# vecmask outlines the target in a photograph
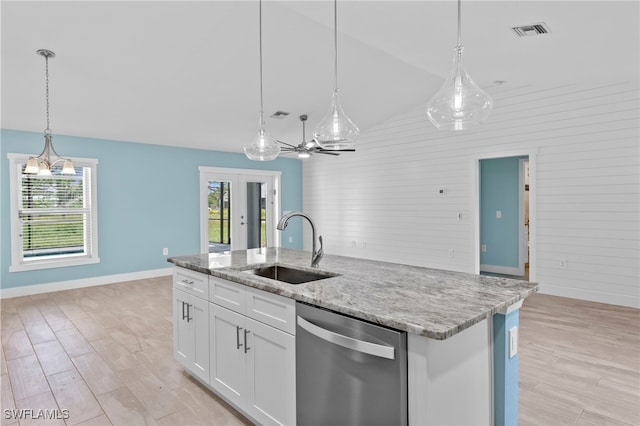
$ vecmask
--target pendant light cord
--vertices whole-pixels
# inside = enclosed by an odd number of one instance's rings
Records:
[[[461,0],[458,0],[458,12],[457,19],[458,29],[457,40],[457,44],[458,50],[461,46]]]
[[[334,90],[338,90],[338,54],[337,31],[337,0],[334,0],[334,73],[335,85]]]
[[[260,0],[259,3],[259,52],[260,68],[259,66],[260,74],[260,125],[262,126],[264,120],[263,113],[264,110],[263,105],[263,71],[262,40],[262,0]]]

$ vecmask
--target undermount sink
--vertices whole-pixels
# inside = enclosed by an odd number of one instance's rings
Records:
[[[263,267],[242,271],[244,272],[291,284],[300,284],[334,277],[338,275],[325,272],[315,272],[304,270],[296,269],[278,265],[274,265],[272,266]]]

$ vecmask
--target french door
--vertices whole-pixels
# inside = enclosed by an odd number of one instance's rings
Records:
[[[272,246],[279,246],[278,236],[275,232],[275,226],[279,213],[279,194],[280,172],[272,171],[200,167],[201,253],[212,253]]]

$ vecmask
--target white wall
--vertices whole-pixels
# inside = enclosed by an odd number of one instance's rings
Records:
[[[360,136],[356,153],[333,157],[317,155],[303,163],[303,207],[316,221],[328,253],[475,273],[477,267],[476,228],[477,203],[475,162],[478,158],[531,152],[535,154],[535,181],[531,182],[536,225],[532,228],[537,249],[531,265],[531,277],[541,284],[541,292],[629,306],[640,306],[640,125],[638,84],[613,83],[607,86],[505,87],[493,90],[494,110],[488,121],[477,129],[459,133],[437,130],[427,120],[423,105],[378,125]],[[305,226],[305,249],[309,250],[310,236]],[[440,188],[445,189],[445,196],[437,195]],[[561,259],[566,260],[566,268],[561,268]]]

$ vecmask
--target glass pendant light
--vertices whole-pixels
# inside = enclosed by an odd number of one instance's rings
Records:
[[[66,175],[75,175],[75,169],[73,163],[70,159],[62,158],[55,150],[52,143],[52,133],[50,129],[49,96],[49,73],[48,62],[49,58],[55,57],[55,53],[49,50],[43,49],[39,49],[36,53],[44,57],[45,61],[46,89],[46,122],[47,126],[44,133],[45,143],[44,149],[38,156],[29,158],[26,165],[24,173],[29,174],[36,174],[50,176],[52,167],[58,163],[63,162],[61,174]],[[51,154],[54,154],[54,161],[52,161]]]
[[[266,127],[264,119],[263,96],[262,46],[262,0],[259,0],[259,41],[260,63],[260,108],[258,128],[258,134],[249,145],[244,147],[245,154],[249,159],[257,161],[271,161],[278,157],[280,150],[280,146],[270,135]]]
[[[359,135],[359,129],[346,115],[340,105],[338,95],[338,80],[337,25],[337,0],[334,0],[334,81],[335,83],[330,107],[329,111],[315,129],[313,134],[314,138],[320,147],[326,150],[332,150],[353,149],[355,141]]]
[[[461,0],[458,0],[458,38],[454,53],[453,69],[440,90],[429,101],[427,109],[427,115],[431,122],[438,128],[453,130],[462,130],[475,127],[488,118],[493,106],[493,99],[476,84],[465,70],[462,63],[463,47],[461,43]]]

